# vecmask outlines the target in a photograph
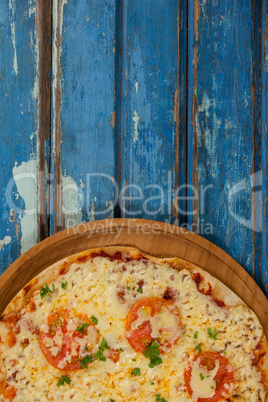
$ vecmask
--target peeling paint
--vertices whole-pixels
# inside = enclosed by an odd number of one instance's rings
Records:
[[[3,240],[0,240],[0,250],[5,246],[9,244],[11,241],[11,237],[9,236],[5,236]]]
[[[137,142],[139,138],[138,131],[138,125],[140,118],[136,110],[134,110],[134,115],[133,119],[134,125],[134,142]]]
[[[29,162],[24,162],[20,165],[16,165],[13,169],[13,175],[17,190],[19,194],[22,198],[24,200],[25,208],[23,212],[19,214],[20,223],[21,229],[21,253],[23,253],[36,244],[38,237],[37,212],[37,204],[38,200],[37,193],[37,160],[32,158]]]
[[[114,218],[114,202],[112,201],[106,201],[106,206],[108,210],[109,212],[109,210],[111,211],[108,217],[109,218]]]
[[[65,227],[69,227],[77,225],[83,223],[82,216],[82,207],[81,207],[83,200],[83,195],[80,188],[72,177],[62,175],[61,179],[62,191],[62,209],[64,217],[65,223]]]
[[[98,198],[94,197],[91,204],[90,211],[88,215],[88,221],[90,222],[95,221],[95,208],[96,210],[95,204],[97,200],[97,199]]]
[[[138,92],[139,82],[137,82],[135,83],[136,95]]]
[[[112,112],[111,115],[110,124],[114,129],[115,127],[115,112]]]
[[[9,0],[9,9],[10,15],[9,15],[11,30],[11,38],[14,51],[13,70],[16,76],[18,73],[18,64],[17,57],[16,42],[16,38],[15,19],[15,0]]]
[[[55,215],[54,220],[54,231],[63,230],[63,221],[65,217],[65,224],[67,216],[63,217],[62,204],[62,189],[60,184],[65,179],[61,177],[61,172],[60,168],[61,164],[61,123],[60,119],[61,113],[62,89],[63,82],[61,76],[61,60],[62,48],[61,44],[62,40],[63,20],[64,7],[68,4],[68,0],[61,0],[53,2],[53,19],[54,23],[52,51],[52,100],[54,111],[52,125],[52,154],[51,156],[53,160],[55,174],[54,177],[54,211]]]
[[[210,99],[205,91],[204,92],[202,98],[202,102],[198,106],[196,117],[196,128],[198,143],[198,147],[202,146],[202,142],[203,140],[209,157],[211,175],[217,180],[219,167],[218,164],[218,155],[217,151],[218,137],[218,133],[222,123],[221,118],[218,117],[215,111],[217,105],[219,108],[219,104],[216,105],[216,101],[214,99]],[[201,126],[200,122],[206,121],[212,114],[213,124],[202,127]],[[200,178],[202,173],[202,166],[197,166],[198,174]],[[228,120],[226,123],[226,129],[229,129],[230,122]]]

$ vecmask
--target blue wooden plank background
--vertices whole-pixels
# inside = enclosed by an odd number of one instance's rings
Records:
[[[1,196],[0,255],[0,274],[19,256],[38,241],[37,188],[38,157],[37,153],[38,103],[38,57],[36,28],[35,24],[36,16],[35,1],[28,1],[2,0],[0,14],[0,138],[1,160],[0,188]]]
[[[37,4],[32,0],[2,0],[0,14],[0,140],[2,160],[1,171],[1,216],[0,259],[1,273],[13,260],[46,235],[79,223],[109,217],[139,217],[175,223],[202,235],[225,250],[247,270],[267,294],[268,273],[266,232],[268,219],[266,204],[267,178],[266,170],[267,132],[267,1],[236,2],[212,0],[166,1],[98,0],[41,0]],[[46,14],[51,6],[52,26]],[[51,99],[44,92],[51,84]],[[49,75],[42,65],[48,59]],[[51,60],[47,58],[44,48],[51,52]]]

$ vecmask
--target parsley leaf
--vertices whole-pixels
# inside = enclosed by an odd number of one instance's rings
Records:
[[[40,293],[41,299],[43,299],[48,293],[52,293],[50,294],[54,293],[55,289],[55,287],[53,283],[52,286],[53,290],[51,291],[49,288],[47,284],[41,288]]]
[[[87,368],[87,366],[88,364],[93,362],[94,360],[92,355],[87,355],[81,360],[80,361],[81,369],[83,369]]]
[[[68,386],[71,382],[71,380],[68,376],[64,375],[58,380],[57,385],[58,386],[64,385],[64,383],[68,384]]]
[[[207,328],[207,330],[209,337],[215,340],[219,339],[216,337],[218,333],[216,329],[214,327],[214,331],[213,332],[211,328]]]
[[[61,287],[64,289],[68,288],[67,287],[67,279],[65,282],[61,282]]]
[[[98,320],[93,314],[91,317],[91,321],[96,325],[98,324]]]
[[[102,361],[106,361],[106,357],[103,355],[103,351],[99,348],[98,352],[97,352],[92,356],[96,359]]]
[[[156,400],[158,402],[168,402],[168,401],[160,396],[160,394],[157,394],[156,397],[155,401]]]
[[[197,331],[195,331],[194,335],[194,339],[197,339],[198,337],[199,332]]]
[[[137,292],[142,293],[143,293],[143,292],[142,288],[138,287],[140,288],[137,288]]]
[[[152,344],[147,347],[147,351],[146,352],[146,348],[143,353],[145,357],[149,357],[150,359],[149,367],[152,368],[156,367],[155,366],[160,364],[164,362],[163,361],[159,356],[160,354],[159,347],[161,346],[154,341]]]
[[[202,373],[200,373],[200,376],[201,380],[205,380],[203,379],[205,378]]]
[[[201,352],[201,343],[197,344],[195,347],[195,349],[198,350],[198,354],[202,353]]]
[[[81,360],[80,361],[81,368],[87,368],[87,365],[95,360],[106,361],[106,357],[103,354],[103,353],[105,349],[110,350],[110,348],[105,338],[103,338],[100,346],[98,351],[92,355],[87,355]],[[90,324],[86,324],[87,326]]]
[[[110,398],[110,402],[115,402],[115,400]]]
[[[130,290],[130,288],[131,287],[127,286],[127,290]]]
[[[131,373],[132,374],[135,376],[140,376],[141,375],[141,371],[140,368],[134,368]]]
[[[99,348],[101,351],[104,351],[105,349],[110,350],[110,347],[104,337],[103,336],[101,344]]]
[[[80,324],[82,325],[75,330],[78,331],[82,333],[84,336],[84,333],[85,329],[91,324],[83,323],[84,324]]]

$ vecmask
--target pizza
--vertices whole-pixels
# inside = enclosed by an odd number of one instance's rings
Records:
[[[197,266],[178,258],[160,259],[146,255],[135,249],[127,247],[105,247],[86,251],[65,258],[45,270],[27,284],[9,304],[0,319],[0,401],[80,401],[99,401],[108,402],[131,401],[169,402],[268,401],[268,344],[262,327],[255,313],[246,306],[244,302],[218,280]]]

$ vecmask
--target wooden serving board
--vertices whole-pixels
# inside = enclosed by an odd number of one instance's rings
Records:
[[[133,246],[145,253],[158,257],[170,257],[177,256],[197,265],[204,269],[221,281],[245,301],[248,306],[253,309],[261,321],[267,338],[268,338],[268,300],[254,281],[242,267],[226,253],[213,244],[199,236],[176,226],[160,222],[138,219],[108,219],[84,224],[65,230],[46,239],[32,248],[15,261],[0,278],[0,315],[9,302],[25,284],[40,272],[55,262],[70,255],[90,248],[115,245]]]

